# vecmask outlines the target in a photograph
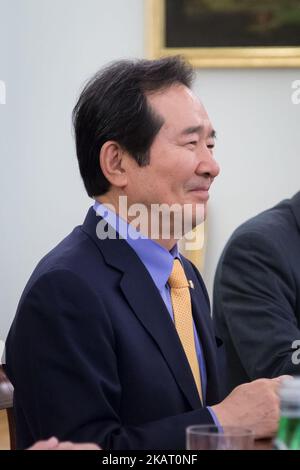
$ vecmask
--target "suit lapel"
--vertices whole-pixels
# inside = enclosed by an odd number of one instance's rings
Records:
[[[93,240],[101,252],[107,264],[124,273],[120,283],[120,287],[128,303],[143,326],[151,336],[157,345],[166,361],[178,385],[188,401],[193,410],[200,407],[201,403],[193,377],[180,341],[175,328],[163,300],[150,275],[144,265],[134,251],[125,240],[120,239],[116,233],[117,239],[111,239],[99,240],[96,235],[96,225],[101,219],[91,207],[82,228]]]
[[[193,281],[194,289],[190,289],[192,305],[193,317],[198,335],[203,351],[207,375],[207,381],[206,402],[209,404],[215,404],[219,399],[219,383],[218,364],[216,354],[216,341],[210,316],[210,310],[209,305],[205,297],[203,289],[190,263],[184,260],[184,266],[187,277]]]
[[[201,404],[191,371],[189,366],[176,330],[159,292],[153,282],[145,268],[141,269],[136,269],[132,276],[130,272],[125,273],[121,282],[121,288],[128,302],[136,315],[145,328],[155,341],[171,370],[177,383],[193,408],[198,408]]]

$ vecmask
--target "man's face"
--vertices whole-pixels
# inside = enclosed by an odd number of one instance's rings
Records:
[[[209,189],[214,179],[219,174],[219,167],[213,157],[214,139],[214,132],[208,116],[204,107],[194,94],[187,87],[178,84],[160,92],[155,93],[148,96],[148,102],[158,115],[163,116],[164,122],[150,149],[150,164],[144,167],[139,167],[133,159],[126,191],[129,201],[143,203],[148,207],[152,204],[180,204],[183,208],[185,204],[193,204],[193,223],[195,220],[196,204],[203,204],[205,209],[209,196]]]

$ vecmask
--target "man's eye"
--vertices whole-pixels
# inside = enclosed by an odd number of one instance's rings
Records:
[[[192,142],[189,142],[185,145],[197,145],[197,141],[190,141]]]
[[[210,149],[213,149],[215,146],[215,144],[209,144],[206,146]]]

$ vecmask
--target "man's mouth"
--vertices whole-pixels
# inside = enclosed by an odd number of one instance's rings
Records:
[[[197,187],[190,190],[190,192],[194,193],[194,194],[199,196],[201,200],[206,201],[209,199],[209,186],[205,186],[207,187]]]

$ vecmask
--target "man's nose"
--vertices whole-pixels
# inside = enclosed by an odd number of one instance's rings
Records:
[[[213,178],[217,177],[220,172],[220,167],[219,165],[209,150],[210,149],[206,149],[206,151],[200,155],[200,160],[197,169],[197,174],[204,176]]]

